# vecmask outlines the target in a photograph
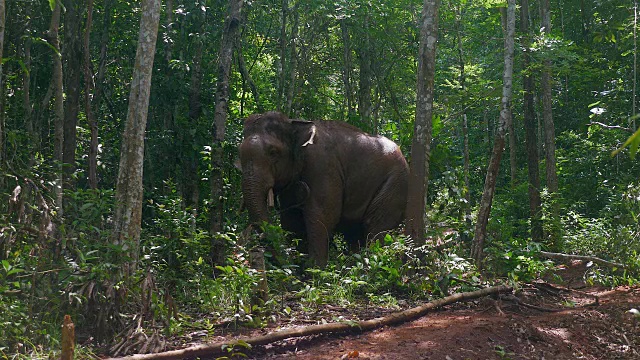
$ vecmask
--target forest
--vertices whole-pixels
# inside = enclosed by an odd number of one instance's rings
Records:
[[[367,320],[429,303],[448,304],[453,296],[497,290],[487,301],[475,300],[434,315],[455,319],[457,310],[473,318],[491,312],[491,330],[513,313],[527,330],[511,342],[483,343],[466,356],[438,331],[432,333],[443,345],[415,358],[540,358],[633,359],[640,354],[640,243],[640,116],[638,112],[638,1],[560,0],[335,0],[0,0],[0,359],[99,358],[163,352],[218,341],[220,358],[274,358],[292,353],[308,359],[380,358],[376,349],[348,340],[344,349],[326,348],[333,336],[281,342],[279,346],[236,339],[294,327],[355,323],[364,333]],[[251,120],[276,110],[292,123],[315,124],[309,143],[322,144],[321,120],[345,122],[376,138],[386,137],[399,146],[408,164],[406,196],[384,200],[381,210],[391,212],[398,202],[405,219],[400,225],[353,248],[348,232],[325,235],[324,251],[286,227],[286,200],[279,192],[261,223],[247,200],[247,167],[239,151]],[[539,314],[568,310],[574,324],[593,319],[581,339],[569,346],[540,329],[548,319]],[[372,182],[377,164],[372,154],[347,151],[340,157]],[[324,146],[327,156],[336,156],[342,145]],[[318,194],[305,183],[307,194],[299,206]],[[405,343],[408,358],[418,351]]]

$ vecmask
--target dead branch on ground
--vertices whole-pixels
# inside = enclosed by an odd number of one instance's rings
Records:
[[[110,360],[162,360],[191,358],[209,356],[222,353],[225,348],[243,344],[258,345],[263,345],[291,338],[323,334],[333,334],[370,331],[385,326],[394,325],[413,320],[423,316],[433,309],[457,302],[465,301],[494,294],[511,292],[513,288],[506,286],[495,286],[471,292],[459,293],[427,303],[421,306],[398,312],[383,317],[370,320],[313,325],[297,328],[287,329],[256,337],[204,344],[182,349],[153,354],[139,354]]]
[[[606,260],[596,257],[592,256],[576,255],[557,253],[550,252],[540,251],[540,255],[544,257],[552,259],[569,260],[576,260],[589,261],[605,266],[615,268],[628,269],[627,265]]]

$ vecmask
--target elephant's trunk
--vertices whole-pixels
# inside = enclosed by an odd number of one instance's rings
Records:
[[[260,224],[263,222],[268,221],[268,201],[269,195],[273,186],[273,182],[260,176],[255,176],[255,174],[250,174],[254,171],[248,170],[249,173],[243,175],[242,188],[245,205],[249,213],[249,219],[252,224]]]

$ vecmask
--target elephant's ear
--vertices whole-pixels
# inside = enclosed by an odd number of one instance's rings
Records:
[[[295,130],[296,138],[296,147],[300,146],[303,147],[314,144],[314,142],[316,135],[316,125],[311,121],[296,119],[292,119],[291,123]]]

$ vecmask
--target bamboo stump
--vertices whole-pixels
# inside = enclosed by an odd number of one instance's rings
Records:
[[[75,326],[71,319],[70,315],[65,315],[63,322],[62,329],[62,347],[61,360],[73,360],[74,356],[75,340]]]

